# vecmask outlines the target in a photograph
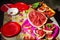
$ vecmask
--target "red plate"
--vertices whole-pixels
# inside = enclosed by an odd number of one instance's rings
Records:
[[[28,9],[28,5],[22,2],[19,2],[15,3],[16,8],[20,9],[19,10],[19,11],[23,11]]]
[[[5,24],[4,24],[1,30],[2,34],[3,35],[9,37],[14,36],[20,32],[21,31],[20,26],[18,23],[14,22],[9,22]]]
[[[10,7],[14,7],[14,5],[12,4],[3,4],[1,7],[1,11],[6,12],[7,12],[8,8],[6,7],[12,8]]]

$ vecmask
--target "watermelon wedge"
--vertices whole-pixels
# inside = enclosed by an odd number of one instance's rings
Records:
[[[47,23],[44,27],[43,25],[43,30],[47,33],[52,33],[55,28],[55,25],[51,23]]]
[[[52,34],[46,34],[46,38],[49,40],[52,40],[53,38]]]
[[[37,29],[33,31],[35,32],[34,33],[38,39],[40,39],[44,37],[45,36],[45,32],[41,29],[39,29],[41,30]]]

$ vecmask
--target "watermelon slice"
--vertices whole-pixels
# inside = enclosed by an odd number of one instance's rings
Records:
[[[34,33],[38,39],[40,39],[44,37],[45,35],[44,31],[42,29],[38,30],[40,29],[36,29],[35,31],[34,29]]]
[[[46,38],[49,40],[53,39],[53,38],[52,34],[46,34]]]
[[[47,21],[47,17],[43,14],[37,11],[32,9],[28,14],[28,20],[30,23],[32,25],[37,28],[38,28],[44,25]]]
[[[51,23],[47,23],[43,28],[43,30],[47,33],[52,33],[53,31],[54,28],[55,30],[55,25]]]
[[[30,39],[31,40],[36,40],[36,38],[31,36]]]
[[[32,37],[31,34],[29,38],[29,36],[24,36],[24,39],[22,40],[35,40],[35,37]]]
[[[28,36],[24,36],[24,39],[22,40],[29,40],[29,37]]]

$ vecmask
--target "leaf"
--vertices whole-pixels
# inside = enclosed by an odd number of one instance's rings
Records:
[[[50,28],[51,26],[51,24],[47,24],[47,27]]]
[[[32,8],[37,8],[39,6],[39,2],[35,2],[37,3],[32,4]]]
[[[28,10],[24,11],[27,13],[30,11]]]

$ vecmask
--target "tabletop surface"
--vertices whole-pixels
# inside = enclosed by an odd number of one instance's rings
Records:
[[[13,3],[21,1],[21,2],[25,2],[29,4],[39,1],[43,1],[41,0],[26,0],[28,1],[24,0],[0,0],[0,8],[3,4],[8,3]],[[59,9],[54,9],[56,13],[54,16],[60,26],[60,11],[57,10]],[[0,9],[0,28],[2,26],[4,17],[4,11],[3,13]],[[0,38],[1,40],[1,36],[0,34]]]

